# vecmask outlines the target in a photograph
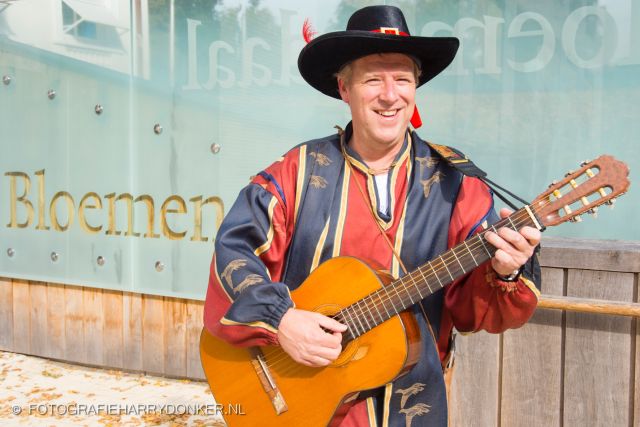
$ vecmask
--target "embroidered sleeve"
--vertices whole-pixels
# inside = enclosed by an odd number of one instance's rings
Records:
[[[252,183],[241,191],[236,201],[226,216],[216,236],[215,251],[210,268],[210,276],[204,310],[205,327],[213,334],[235,345],[242,346],[277,344],[277,329],[284,313],[293,306],[288,287],[280,281],[284,267],[284,261],[291,234],[288,228],[286,199],[287,195],[278,182],[280,167],[272,167],[254,178]]]

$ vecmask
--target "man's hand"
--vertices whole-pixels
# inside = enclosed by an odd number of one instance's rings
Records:
[[[347,326],[333,319],[318,313],[290,308],[281,319],[278,331],[278,337],[281,347],[297,362],[308,366],[319,367],[328,365],[338,357],[342,349],[341,344],[342,334],[347,328]]]
[[[525,264],[528,259],[532,256],[535,248],[539,243],[541,235],[540,231],[529,226],[525,226],[518,232],[506,227],[499,228],[497,234],[488,230],[485,234],[486,240],[497,249],[495,254],[491,261],[493,269],[501,276],[508,276]],[[500,210],[500,217],[505,218],[511,215],[513,211],[504,208]]]

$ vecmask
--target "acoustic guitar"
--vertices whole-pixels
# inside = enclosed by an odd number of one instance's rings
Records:
[[[343,334],[341,355],[331,365],[319,368],[309,367],[296,363],[278,346],[241,348],[232,346],[203,329],[200,344],[201,360],[210,387],[228,426],[322,426],[339,424],[360,391],[374,389],[392,381],[410,369],[418,361],[420,336],[416,320],[407,308],[437,291],[491,258],[496,250],[484,238],[484,230],[399,279],[374,271],[362,261],[351,257],[337,257],[322,263],[291,295],[296,308],[325,314],[349,326]],[[568,221],[577,221],[580,215],[587,212],[595,215],[598,205],[614,203],[616,197],[626,192],[629,186],[627,165],[605,154],[592,162],[584,162],[577,171],[568,173],[560,182],[555,182],[532,202],[487,229],[494,231],[503,226],[518,230],[526,225],[542,229]]]

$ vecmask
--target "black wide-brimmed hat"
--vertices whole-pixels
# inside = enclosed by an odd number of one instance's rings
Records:
[[[459,40],[454,37],[425,37],[411,36],[401,10],[393,6],[369,6],[356,11],[350,18],[345,31],[333,32],[322,35],[310,41],[301,51],[298,60],[298,67],[302,76],[310,85],[326,95],[340,99],[335,75],[345,64],[358,58],[377,53],[403,53],[417,59],[422,72],[417,85],[421,86],[445,69],[453,61],[459,45]]]

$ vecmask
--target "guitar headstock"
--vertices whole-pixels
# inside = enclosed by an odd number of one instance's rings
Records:
[[[603,155],[592,161],[582,163],[580,169],[567,173],[561,181],[552,183],[547,190],[538,196],[530,205],[543,225],[552,226],[568,221],[579,221],[581,214],[586,212],[596,215],[597,207],[603,204],[613,205],[615,198],[623,194],[628,190],[630,183],[628,178],[629,170],[626,164],[608,155]]]

